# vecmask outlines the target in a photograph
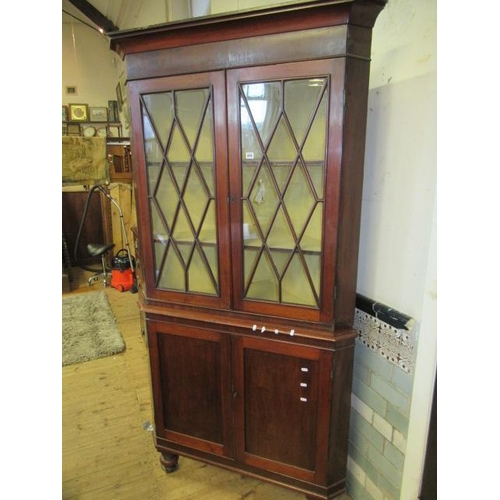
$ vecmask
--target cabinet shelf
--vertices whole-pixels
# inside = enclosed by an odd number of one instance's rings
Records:
[[[112,122],[92,121],[62,121],[63,124],[70,124],[89,125],[93,125],[112,126],[121,126],[121,122]]]
[[[121,122],[86,121],[62,121],[62,136],[70,136],[99,137],[98,131],[105,128],[106,134],[104,137],[110,137],[117,138],[122,136],[122,126]],[[85,129],[93,128],[93,134],[85,135]]]
[[[153,239],[154,243],[160,243],[165,246],[170,239],[174,242],[179,245],[192,245],[195,241],[202,245],[215,246],[218,244],[214,238],[199,238],[196,240],[190,235],[186,235],[179,237],[173,237],[171,238],[166,234],[156,234]]]
[[[304,244],[304,239],[300,244],[301,251],[305,254],[317,255],[321,253],[321,250],[319,246],[318,242],[312,242],[309,244]],[[257,250],[263,247],[263,242],[258,238],[245,238],[243,246],[244,249],[250,249]],[[287,253],[296,250],[296,245],[285,245],[287,244],[280,245],[276,243],[271,245],[267,243],[267,247],[272,251]]]

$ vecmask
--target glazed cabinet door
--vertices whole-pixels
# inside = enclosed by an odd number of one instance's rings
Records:
[[[148,298],[164,301],[226,308],[229,303],[229,270],[223,267],[229,260],[229,245],[227,235],[227,205],[226,110],[224,71],[128,82],[132,119],[134,157],[137,162],[135,176],[137,187],[137,202],[144,273]]]
[[[336,237],[337,233],[339,172],[342,136],[341,119],[344,99],[343,92],[344,62],[340,59],[246,68],[228,71],[228,95],[232,236],[234,265],[235,307],[241,310],[316,321],[332,321]]]
[[[235,418],[238,459],[250,466],[307,481],[318,482],[325,481],[327,448],[324,432],[328,427],[332,357],[329,353],[312,348],[253,338],[241,338],[236,341],[234,357],[235,361],[236,413]]]
[[[224,334],[214,331],[172,324],[162,321],[148,321],[148,333],[154,402],[156,436],[160,443],[167,446],[172,443],[217,455],[226,456],[231,455],[231,416],[230,353],[229,342]]]

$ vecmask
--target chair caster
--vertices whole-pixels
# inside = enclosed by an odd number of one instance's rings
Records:
[[[102,270],[103,271],[88,279],[88,287],[99,281],[99,279],[102,275],[103,279],[103,286],[106,287],[110,285],[110,280],[108,280],[109,273],[106,266],[106,259],[107,253],[116,245],[112,244],[92,244],[92,243],[87,246],[87,250],[89,254],[93,257],[101,256],[101,260]]]

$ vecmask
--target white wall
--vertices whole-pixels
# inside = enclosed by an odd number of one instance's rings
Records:
[[[407,451],[401,490],[401,500],[414,500],[418,497],[423,466],[436,362],[436,303],[437,281],[436,258],[436,161],[437,148],[436,101],[437,23],[436,0],[390,0],[376,21],[373,34],[368,118],[358,277],[358,292],[413,317],[417,322],[419,330],[411,410],[407,444]]]
[[[436,0],[390,0],[376,22],[373,35],[364,185],[358,283],[358,291],[417,319],[421,316],[432,216],[436,190]]]
[[[211,14],[217,14],[237,10],[246,10],[290,3],[299,3],[299,0],[225,0],[211,0]],[[191,0],[195,2],[202,1],[204,0]]]
[[[77,103],[84,103],[92,107],[108,107],[108,100],[116,100],[116,86],[124,67],[122,62],[117,54],[109,49],[109,40],[97,31],[79,22],[75,21],[70,23],[62,23],[62,104]],[[66,86],[77,86],[77,95],[66,95]],[[122,136],[128,136],[128,127],[123,127]],[[127,126],[122,117],[122,124]]]

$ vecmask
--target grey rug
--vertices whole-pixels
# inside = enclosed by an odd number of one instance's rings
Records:
[[[107,295],[103,290],[96,292],[88,292],[63,297],[62,302],[62,362],[63,366],[113,355],[124,351],[125,344],[110,306]]]

